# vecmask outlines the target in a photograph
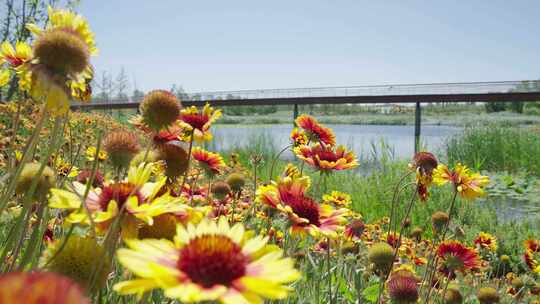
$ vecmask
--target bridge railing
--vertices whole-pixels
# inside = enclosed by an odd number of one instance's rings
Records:
[[[321,97],[361,96],[404,95],[461,94],[509,93],[517,90],[524,92],[540,91],[540,89],[529,86],[524,86],[524,81],[501,81],[499,82],[450,83],[432,84],[411,84],[389,85],[356,86],[336,87],[308,88],[272,89],[249,90],[204,92],[188,94],[186,100],[192,100],[196,99],[207,100],[248,99],[275,98]]]

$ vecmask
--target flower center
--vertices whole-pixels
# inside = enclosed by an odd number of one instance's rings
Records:
[[[208,235],[210,234],[197,237],[189,242],[180,252],[180,258],[177,265],[178,269],[187,275],[191,281],[204,287],[209,288],[215,285],[231,286],[234,281],[239,278],[244,276],[249,259],[241,252],[241,248],[228,237],[223,235]]]
[[[312,199],[308,197],[302,196],[290,196],[283,201],[291,207],[295,214],[302,218],[308,219],[310,224],[312,224],[316,226],[320,226],[320,220],[319,207],[317,203]],[[301,225],[308,225],[307,223]]]
[[[99,197],[99,204],[102,210],[106,210],[109,203],[113,200],[117,202],[119,208],[121,208],[130,196],[136,196],[140,204],[143,200],[143,197],[134,184],[127,182],[122,182],[109,185],[104,187]]]
[[[181,117],[182,120],[187,123],[195,129],[197,129],[202,131],[204,127],[204,125],[208,122],[209,118],[205,115],[193,114],[183,114]]]
[[[337,159],[336,155],[330,150],[320,150],[322,151],[318,151],[317,155],[320,160],[335,162]]]
[[[23,63],[23,59],[21,58],[16,57],[12,56],[6,56],[5,58],[13,67],[17,67]]]

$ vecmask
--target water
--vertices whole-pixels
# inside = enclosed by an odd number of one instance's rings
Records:
[[[343,144],[352,149],[360,158],[370,157],[372,150],[372,144],[379,146],[382,140],[393,152],[393,156],[398,159],[410,159],[414,152],[414,126],[388,125],[326,125],[333,129],[336,135],[338,144]],[[237,147],[246,146],[247,144],[264,136],[270,139],[276,149],[280,149],[290,143],[289,136],[292,129],[292,125],[286,124],[278,125],[256,125],[252,126],[222,125],[217,125],[213,127],[214,136],[213,149],[220,151],[229,150]],[[447,126],[423,126],[421,132],[421,140],[423,147],[430,151],[438,152],[442,152],[444,141],[449,137],[462,131],[462,128]]]

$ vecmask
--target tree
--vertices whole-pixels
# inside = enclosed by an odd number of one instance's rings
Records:
[[[125,71],[124,67],[121,67],[120,71],[115,80],[115,88],[117,93],[115,97],[119,100],[124,100],[128,99],[127,92],[129,89],[129,82],[128,77]]]

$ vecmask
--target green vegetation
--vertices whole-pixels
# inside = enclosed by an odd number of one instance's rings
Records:
[[[486,126],[478,126],[466,128],[463,133],[456,136],[450,139],[447,144],[447,156],[450,163],[461,162],[469,166],[479,169],[491,171],[505,171],[514,172],[525,171],[540,177],[540,129],[537,127],[511,127],[507,125],[495,124],[491,124]]]

